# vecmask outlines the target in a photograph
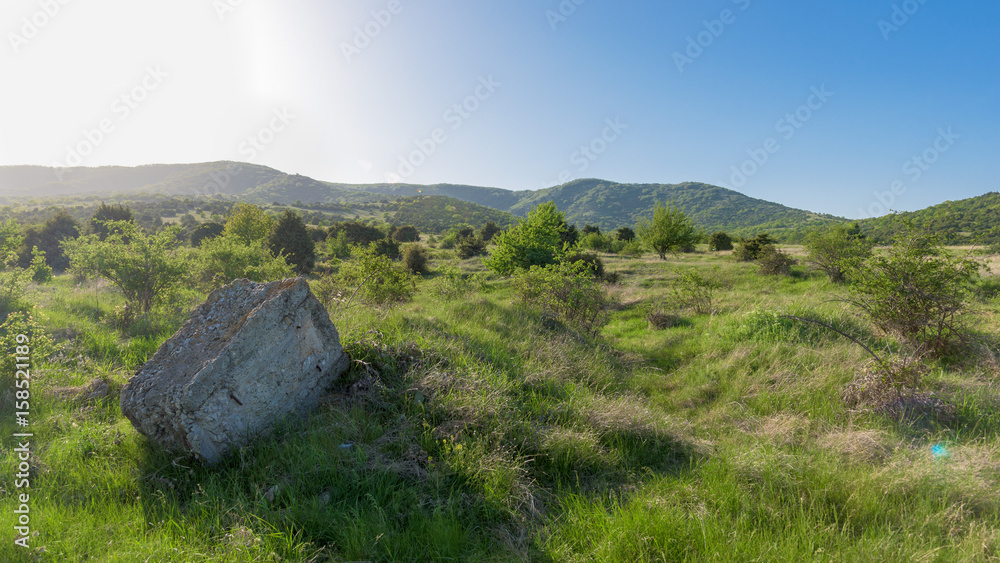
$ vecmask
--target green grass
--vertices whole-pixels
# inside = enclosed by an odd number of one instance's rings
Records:
[[[861,373],[869,358],[859,347],[830,331],[780,317],[787,312],[831,322],[880,352],[896,346],[855,317],[837,298],[842,289],[798,266],[794,277],[769,278],[727,257],[702,253],[657,260],[604,256],[608,269],[621,274],[620,284],[609,289],[619,303],[595,342],[519,306],[505,279],[468,284],[465,296],[441,298],[439,274],[424,276],[413,301],[389,310],[358,304],[329,310],[353,363],[322,406],[306,418],[283,420],[271,435],[239,450],[215,468],[151,447],[118,410],[117,389],[184,320],[183,312],[161,312],[149,325],[125,334],[108,324],[122,298],[112,288],[62,277],[29,292],[58,348],[39,368],[32,386],[32,551],[3,543],[0,559],[14,561],[673,561],[677,560],[778,561],[981,561],[1000,558],[1000,400],[995,387],[1000,366],[989,346],[932,364],[924,386],[956,409],[954,418],[897,418],[850,410],[839,398],[845,386]],[[684,267],[721,281],[710,313],[697,315],[671,304],[671,279]],[[14,526],[16,456],[11,441],[0,460],[0,526]],[[87,404],[50,392],[57,388],[84,385],[98,376],[112,384],[109,397]],[[986,343],[997,333],[997,300],[984,300],[976,329]],[[663,330],[651,328],[646,316],[650,306],[673,312],[681,321]],[[15,433],[9,401],[4,401],[0,432]],[[434,249],[432,270],[453,259],[450,251]],[[467,272],[483,271],[477,259],[460,263]]]

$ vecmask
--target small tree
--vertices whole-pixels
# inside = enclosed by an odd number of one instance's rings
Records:
[[[428,273],[427,266],[429,259],[429,254],[426,247],[418,243],[410,243],[405,246],[403,250],[403,262],[409,272],[416,275],[420,275]]]
[[[767,233],[761,233],[751,239],[739,238],[739,246],[735,248],[733,255],[736,260],[746,262],[757,260],[765,246],[773,246],[775,242]]]
[[[640,218],[635,230],[642,243],[657,253],[661,260],[665,260],[667,251],[675,253],[683,247],[692,246],[700,240],[701,236],[691,221],[683,211],[668,204],[664,206],[659,202],[655,203],[652,219]]]
[[[555,318],[585,333],[594,334],[608,321],[606,297],[600,285],[585,262],[580,261],[543,266],[532,265],[529,270],[523,270],[515,277],[514,288],[523,303],[536,307],[544,314]]]
[[[173,227],[149,236],[131,221],[112,221],[107,223],[108,234],[103,241],[95,234],[63,241],[63,247],[73,269],[104,277],[121,290],[129,304],[135,307],[138,313],[145,315],[173,289],[186,273],[187,267],[177,254],[179,227]]]
[[[44,254],[46,263],[55,271],[62,272],[69,266],[69,260],[64,255],[60,244],[62,240],[76,238],[81,235],[82,225],[64,209],[60,208],[39,227],[30,227],[24,230],[24,238],[19,253],[19,263],[21,267],[29,268],[33,257],[32,249],[36,247]]]
[[[107,223],[114,221],[121,221],[134,222],[134,218],[130,209],[119,204],[113,205],[108,205],[102,202],[90,220],[88,226],[88,230],[89,234],[96,234],[102,241],[108,236],[109,230]]]
[[[300,216],[290,210],[286,210],[279,218],[273,227],[267,238],[267,246],[274,255],[285,255],[288,262],[301,274],[309,273],[313,268],[315,261],[315,244]]]
[[[721,251],[730,250],[734,249],[731,237],[725,232],[718,231],[709,236],[708,242],[709,248],[713,251]]]
[[[585,236],[591,234],[595,234],[600,235],[602,234],[600,229],[598,226],[588,225],[585,225],[581,231],[581,235]]]
[[[408,272],[404,268],[387,257],[376,253],[374,245],[360,247],[355,249],[350,260],[343,263],[334,279],[335,286],[341,289],[341,295],[351,296],[355,295],[368,303],[379,305],[385,305],[410,299],[416,286],[414,276]]]
[[[909,228],[895,238],[892,246],[887,253],[872,254],[863,258],[854,258],[844,262],[846,275],[852,280],[851,294],[847,301],[860,309],[879,330],[895,335],[914,348],[918,355],[925,353],[941,355],[953,350],[965,337],[966,300],[972,291],[974,282],[984,265],[972,259],[953,256],[943,249],[935,236]]]
[[[238,203],[230,212],[225,224],[224,232],[226,236],[235,237],[245,245],[263,245],[271,231],[274,222],[273,218],[262,209],[252,204]]]
[[[491,221],[487,221],[480,230],[480,237],[485,243],[489,243],[496,234],[497,234],[503,231],[495,222]]]
[[[562,237],[565,227],[564,215],[559,211],[553,201],[536,206],[521,223],[495,236],[496,246],[485,262],[486,266],[501,275],[508,275],[518,270],[527,269],[534,265],[544,265],[557,263],[565,253]]]
[[[761,273],[767,275],[791,275],[791,266],[795,265],[797,261],[787,254],[783,252],[771,243],[762,247],[758,253],[757,260]]]
[[[334,224],[328,230],[328,237],[336,237],[340,232],[344,232],[349,243],[359,245],[365,246],[380,239],[385,238],[386,234],[382,230],[377,227],[354,221],[342,221]]]
[[[470,226],[466,226],[458,230],[456,237],[457,254],[460,259],[466,259],[484,254],[488,245],[475,230]]]
[[[635,231],[629,227],[623,226],[618,228],[615,235],[616,239],[622,241],[626,242],[630,242],[634,240],[636,236]]]
[[[836,225],[824,231],[810,234],[805,241],[805,247],[809,253],[808,263],[815,268],[824,272],[828,275],[831,282],[842,283],[846,281],[844,273],[844,264],[851,260],[863,260],[871,254],[873,245],[861,232],[856,222],[849,225]]]
[[[258,282],[266,282],[291,277],[294,272],[293,267],[288,264],[284,256],[275,256],[266,248],[259,244],[245,244],[241,237],[225,235],[203,240],[198,249],[192,252],[192,263],[188,271],[195,285],[208,289],[220,287],[234,280],[243,278]]]
[[[391,238],[397,242],[404,243],[415,242],[419,240],[420,234],[417,228],[413,226],[403,226],[395,228],[392,232]]]
[[[189,237],[189,241],[191,246],[196,248],[200,246],[204,240],[221,236],[225,228],[223,224],[215,222],[207,222],[196,227],[191,233]]]

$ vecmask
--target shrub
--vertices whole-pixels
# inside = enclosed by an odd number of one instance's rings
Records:
[[[416,227],[412,226],[403,226],[392,229],[391,238],[397,242],[403,243],[416,242],[419,240],[420,233]]]
[[[412,243],[405,246],[403,250],[403,261],[405,266],[408,271],[414,274],[420,275],[428,273],[427,266],[429,258],[429,254],[427,250],[424,246],[417,243]]]
[[[30,309],[25,311],[16,311],[10,312],[0,317],[0,371],[0,382],[9,383],[6,388],[14,388],[13,380],[18,369],[17,364],[24,362],[16,360],[18,356],[26,356],[30,357],[29,370],[34,368],[53,352],[53,344],[49,336],[36,318],[34,311]],[[30,354],[15,354],[18,346],[28,346]],[[13,416],[13,409],[2,409]],[[14,398],[14,393],[7,393],[7,397]],[[9,406],[15,406],[11,402]]]
[[[274,256],[269,250],[258,244],[244,244],[243,238],[235,236],[224,235],[211,239],[204,240],[199,248],[192,252],[192,265],[189,272],[194,283],[207,289],[220,287],[236,279],[244,278],[257,282],[264,282],[287,278],[293,275],[294,271],[283,256]]]
[[[139,313],[145,315],[170,292],[174,290],[187,271],[187,265],[177,253],[179,227],[173,227],[152,235],[147,235],[136,224],[126,221],[113,221],[105,224],[109,233],[103,241],[95,234],[63,241],[63,248],[74,269],[104,277],[121,290],[126,299],[134,305]]]
[[[574,264],[583,263],[596,279],[603,279],[606,273],[604,264],[600,257],[595,253],[589,252],[574,251],[565,255],[564,262]]]
[[[592,232],[585,235],[580,239],[579,244],[580,248],[602,252],[608,252],[611,248],[611,240],[598,232]]]
[[[226,227],[223,224],[215,222],[207,222],[196,227],[191,232],[189,236],[189,241],[191,246],[196,248],[200,246],[204,240],[221,236]]]
[[[845,262],[846,273],[853,282],[848,302],[853,304],[879,329],[885,333],[895,335],[914,348],[918,355],[926,352],[938,356],[954,350],[965,338],[966,299],[971,295],[979,272],[985,265],[972,259],[953,256],[942,248],[937,237],[909,229],[896,237],[888,252],[870,255],[862,259],[856,258]]]
[[[287,262],[295,268],[298,273],[303,274],[310,273],[315,263],[315,244],[300,216],[290,210],[286,210],[279,218],[268,235],[266,241],[267,246],[273,255],[285,255]]]
[[[767,275],[791,275],[791,266],[795,265],[797,261],[787,254],[777,248],[773,245],[766,245],[760,249],[757,260],[761,273]]]
[[[628,242],[635,240],[636,235],[633,229],[629,227],[624,226],[618,228],[615,235],[616,239],[621,241]]]
[[[640,242],[633,240],[624,245],[620,251],[620,255],[631,258],[640,258],[644,253],[644,248]]]
[[[732,238],[725,232],[718,231],[709,236],[708,242],[709,248],[713,251],[718,251],[733,250]]]
[[[584,226],[580,233],[583,237],[592,234],[602,235],[600,228],[598,226],[588,225],[590,224]]]
[[[667,252],[675,252],[679,249],[686,247],[691,247],[700,240],[701,236],[690,219],[684,212],[668,203],[666,206],[656,201],[651,219],[641,218],[635,230],[643,244],[657,253],[663,261]]]
[[[234,237],[245,245],[263,245],[271,231],[274,219],[262,209],[254,205],[239,202],[231,211],[225,223],[224,234],[230,237]]]
[[[712,312],[712,304],[715,291],[722,286],[718,281],[702,276],[696,270],[690,269],[689,270],[679,271],[671,286],[673,298],[678,307],[691,309],[697,314],[706,314]]]
[[[349,243],[364,246],[381,239],[385,238],[386,234],[380,228],[355,221],[343,221],[333,224],[328,230],[328,237],[336,237],[340,232],[344,232]]]
[[[849,226],[843,225],[837,225],[825,231],[810,234],[805,241],[805,246],[809,254],[808,262],[815,268],[824,272],[828,275],[831,282],[842,283],[846,281],[844,273],[844,263],[851,260],[864,259],[872,253],[873,244],[861,232],[856,222]]]
[[[340,231],[334,236],[330,236],[326,239],[327,253],[331,257],[339,259],[345,259],[349,257],[351,253],[351,248],[345,231]]]
[[[541,266],[557,263],[565,253],[561,235],[564,231],[565,220],[562,213],[558,211],[553,201],[535,207],[521,223],[495,236],[496,245],[489,257],[485,261],[486,266],[501,275],[506,275],[535,266]]]
[[[315,226],[308,226],[307,231],[311,239],[316,243],[320,243],[324,242],[327,238],[328,234],[327,229]]]
[[[401,254],[399,243],[389,238],[381,238],[369,244],[370,247],[378,254],[386,257],[392,260],[396,260],[400,258]]]
[[[489,243],[496,234],[497,234],[503,231],[495,222],[491,221],[487,221],[480,230],[479,236],[484,242]]]
[[[677,326],[681,321],[680,317],[672,313],[667,312],[659,307],[649,307],[646,311],[646,318],[650,327],[654,329],[661,330]]]
[[[608,320],[608,302],[600,285],[583,262],[575,262],[540,266],[535,265],[515,276],[514,288],[522,303],[536,307],[545,315],[550,316],[584,333],[595,334]]]
[[[46,263],[45,256],[45,252],[38,249],[38,247],[34,247],[32,253],[33,257],[29,268],[31,272],[32,280],[37,283],[45,283],[50,282],[53,278],[53,269]]]
[[[104,240],[110,232],[107,223],[115,221],[121,221],[134,222],[134,218],[129,208],[125,207],[120,204],[109,206],[102,202],[95,212],[88,224],[88,233],[97,235],[100,240]]]
[[[25,308],[26,304],[23,300],[24,290],[31,277],[31,270],[19,267],[17,251],[23,240],[20,227],[16,220],[11,220],[0,224],[0,317],[6,315],[12,311]]]
[[[486,252],[487,244],[471,227],[462,227],[456,234],[456,238],[457,254],[460,259],[466,259],[481,255]]]
[[[773,246],[775,242],[766,232],[758,235],[751,239],[739,238],[739,245],[734,250],[733,255],[736,260],[745,262],[757,260],[763,248],[768,245]]]
[[[385,305],[404,301],[410,299],[415,289],[415,279],[409,272],[386,256],[378,253],[374,243],[366,247],[358,247],[352,253],[351,259],[343,263],[334,279],[334,285],[340,289],[343,295],[356,296],[366,302],[376,305]]]
[[[31,266],[33,248],[38,247],[44,254],[46,262],[53,270],[61,272],[67,269],[69,265],[69,261],[63,253],[60,242],[66,239],[75,239],[81,234],[82,228],[79,222],[64,209],[59,209],[39,227],[30,227],[24,230],[24,237],[19,254],[19,265],[25,269]]]

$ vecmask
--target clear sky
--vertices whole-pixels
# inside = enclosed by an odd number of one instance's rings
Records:
[[[241,160],[334,182],[458,183],[535,190],[576,178],[595,177],[621,182],[707,182],[791,206],[849,217],[911,209],[1000,190],[995,167],[1000,163],[1000,1],[842,0],[834,3],[805,0],[176,0],[157,2],[126,0],[5,0],[1,7],[0,164],[79,165],[86,166]]]

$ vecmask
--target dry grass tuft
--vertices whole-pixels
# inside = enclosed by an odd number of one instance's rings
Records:
[[[890,443],[886,433],[878,430],[843,430],[827,433],[819,439],[819,445],[826,449],[835,451],[848,460],[853,463],[882,464],[889,458],[895,449]]]
[[[776,445],[789,446],[802,444],[808,436],[810,422],[807,418],[790,414],[777,414],[761,421],[756,428],[756,435],[771,442]]]

